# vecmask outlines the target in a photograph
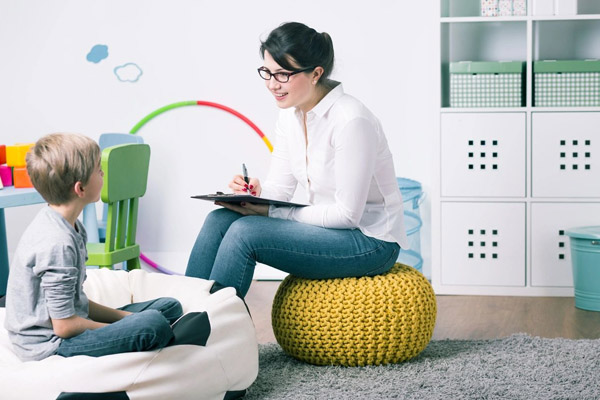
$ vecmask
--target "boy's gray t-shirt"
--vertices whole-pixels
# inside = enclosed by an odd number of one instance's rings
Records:
[[[76,220],[76,229],[57,212],[48,206],[40,211],[25,231],[17,247],[9,273],[6,298],[6,315],[5,324],[15,352],[22,361],[40,360],[56,353],[62,339],[53,332],[51,318],[62,319],[77,315],[84,318],[88,317],[89,303],[82,287],[86,277],[85,262],[87,258],[86,242],[87,236],[81,221]]]

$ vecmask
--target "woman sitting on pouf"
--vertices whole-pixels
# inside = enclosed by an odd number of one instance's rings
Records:
[[[281,110],[276,127],[276,139],[269,173],[263,185],[254,176],[247,183],[241,175],[235,176],[229,184],[234,193],[246,194],[287,201],[291,199],[298,183],[304,187],[310,205],[303,207],[282,207],[244,203],[216,203],[224,207],[209,214],[198,236],[189,259],[185,275],[214,280],[225,286],[233,286],[243,298],[250,287],[256,262],[263,263],[296,276],[313,279],[371,276],[384,273],[392,267],[397,258],[401,247],[406,247],[407,240],[403,219],[402,197],[397,184],[392,157],[380,122],[365,106],[352,96],[345,94],[341,83],[328,79],[334,65],[334,52],[331,37],[300,23],[284,23],[271,32],[259,49],[265,64],[257,70]],[[376,72],[364,70],[370,77]]]

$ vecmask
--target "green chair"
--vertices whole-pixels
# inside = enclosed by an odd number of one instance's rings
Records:
[[[110,268],[114,265],[126,261],[128,270],[140,269],[140,248],[136,241],[137,220],[139,200],[146,192],[150,156],[150,147],[146,144],[125,144],[106,148],[102,152],[101,163],[104,174],[104,183],[101,194],[101,200],[108,205],[108,211],[106,231],[106,239],[104,243],[87,243],[88,257],[86,265]]]
[[[88,242],[104,242],[106,234],[106,223],[108,211],[108,205],[104,204],[102,215],[102,219],[97,219],[96,206],[95,202],[85,206],[83,213],[83,221],[88,237]],[[98,140],[101,151],[108,147],[124,144],[135,143],[144,143],[143,138],[140,136],[126,133],[102,133]]]

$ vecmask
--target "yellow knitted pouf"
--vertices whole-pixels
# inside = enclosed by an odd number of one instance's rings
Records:
[[[417,356],[427,345],[432,337],[436,316],[436,300],[432,287],[426,278],[414,268],[397,263],[386,274],[370,277],[316,280],[303,279],[289,275],[280,285],[274,299],[272,311],[272,326],[277,341],[286,353],[298,359],[312,364],[353,366],[376,365],[401,362]]]

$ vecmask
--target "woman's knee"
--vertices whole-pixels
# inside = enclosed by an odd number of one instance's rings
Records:
[[[208,214],[206,218],[203,226],[208,227],[212,229],[217,228],[215,229],[225,228],[241,217],[240,214],[224,208],[220,208],[212,211]]]
[[[206,216],[205,223],[211,223],[220,220],[224,214],[223,209],[217,209],[212,211]]]
[[[234,221],[231,225],[226,233],[226,237],[228,240],[232,240],[236,242],[245,242],[250,241],[259,236],[256,235],[262,232],[257,232],[257,227],[255,223],[257,217],[247,216]]]

